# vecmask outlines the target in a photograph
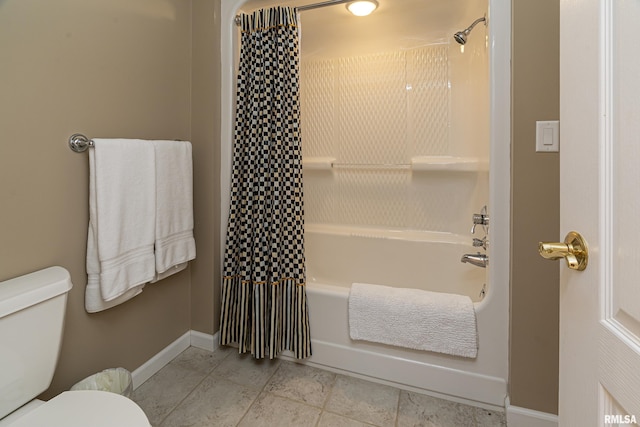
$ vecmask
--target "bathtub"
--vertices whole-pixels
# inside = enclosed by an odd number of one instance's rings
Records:
[[[469,243],[470,237],[438,233],[351,228],[311,224],[306,226],[305,245],[307,268],[307,291],[310,317],[313,355],[305,363],[406,389],[468,403],[490,407],[503,407],[506,394],[506,379],[500,375],[504,370],[497,355],[504,350],[493,334],[492,321],[491,286],[486,282],[487,270],[459,262],[462,254],[477,252]],[[468,295],[474,302],[478,319],[479,351],[476,360],[350,339],[348,325],[348,294],[353,281]]]
[[[305,246],[307,278],[310,287],[330,285],[348,289],[352,283],[358,282],[467,295],[474,301],[481,301],[483,288],[486,282],[486,269],[460,263],[460,258],[465,253],[477,253],[478,249],[471,247],[471,237],[447,233],[429,232],[321,225],[310,224],[305,227]]]

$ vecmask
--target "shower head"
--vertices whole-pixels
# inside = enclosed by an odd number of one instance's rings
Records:
[[[466,44],[468,34],[469,34],[474,27],[480,22],[485,22],[485,27],[486,25],[486,18],[484,15],[483,17],[476,19],[469,27],[462,31],[460,31],[454,34],[454,38],[456,42],[462,45]]]
[[[466,43],[467,39],[467,34],[470,32],[466,30],[465,31],[461,31],[454,34],[454,38],[458,44],[464,45]]]

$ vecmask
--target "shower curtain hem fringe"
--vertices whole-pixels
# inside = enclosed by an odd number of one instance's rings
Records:
[[[312,355],[308,315],[308,305],[304,288],[289,280],[282,280],[278,285],[254,284],[240,280],[239,276],[225,276],[222,285],[222,307],[220,333],[220,345],[238,344],[239,353],[250,353],[257,359],[277,357],[279,353],[285,350],[291,351],[297,359],[303,359]]]

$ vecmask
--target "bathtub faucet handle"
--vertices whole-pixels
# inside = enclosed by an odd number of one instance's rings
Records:
[[[481,239],[475,238],[473,238],[473,244],[472,242],[473,247],[481,247],[486,250],[489,243],[487,239],[487,236],[486,236]]]
[[[486,213],[486,206],[484,206],[481,213],[474,213],[472,216],[472,221],[473,225],[471,230],[471,234],[475,234],[475,229],[477,225],[482,225],[485,231],[485,233],[488,229],[489,221],[489,217]]]

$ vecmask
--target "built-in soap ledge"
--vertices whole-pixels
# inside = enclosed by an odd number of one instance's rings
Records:
[[[307,157],[303,158],[302,163],[303,168],[309,170],[331,170],[336,167],[347,168],[390,169],[406,169],[418,172],[440,171],[469,172],[488,171],[488,161],[479,158],[473,157],[437,156],[418,156],[411,158],[410,164],[392,163],[377,164],[359,163],[337,163],[335,157]]]
[[[488,161],[475,157],[436,156],[418,156],[411,158],[411,167],[412,171],[420,172],[439,171],[468,172],[488,171]]]
[[[332,157],[304,157],[302,160],[302,165],[304,169],[313,170],[331,170],[336,159]]]

